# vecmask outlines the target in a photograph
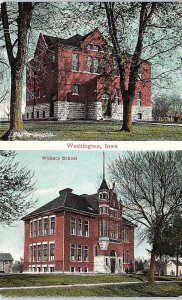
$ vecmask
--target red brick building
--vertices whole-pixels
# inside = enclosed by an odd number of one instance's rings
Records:
[[[66,39],[58,38],[40,34],[33,59],[28,62],[27,67],[27,75],[26,110],[25,115],[26,119],[54,119],[58,120],[77,119],[116,119],[121,120],[123,111],[122,98],[120,91],[119,76],[117,76],[117,69],[110,51],[100,31],[96,29],[84,36],[78,34]],[[137,83],[136,94],[133,103],[133,120],[152,120],[151,88],[151,66],[149,62],[145,61],[141,61],[140,70]],[[129,73],[129,63],[126,67],[126,73]]]
[[[122,217],[122,203],[118,200],[114,187],[110,190],[104,178],[96,194],[90,195],[76,195],[68,188],[60,191],[58,197],[23,218],[25,222],[24,264],[24,272],[83,272],[106,273],[111,273],[132,272],[134,269],[134,225],[129,221]]]

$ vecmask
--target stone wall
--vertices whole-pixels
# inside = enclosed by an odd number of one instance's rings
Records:
[[[99,120],[103,119],[102,114],[102,102],[91,102],[86,105],[85,103],[69,102],[56,101],[54,104],[54,118],[61,120],[73,120],[71,119],[83,120],[87,119],[94,120]],[[133,121],[152,121],[152,106],[133,106],[132,113],[132,117]],[[45,104],[34,105],[34,118],[38,120],[37,113],[39,111],[39,119],[46,119],[50,118],[50,108],[49,103],[43,103]],[[123,120],[123,105],[119,105],[116,103],[112,103],[112,115],[111,119],[116,120]],[[32,119],[33,106],[27,106],[25,110],[25,119]],[[26,117],[28,112],[28,118]],[[44,111],[44,116],[42,115]],[[111,118],[106,118],[109,119]]]
[[[94,273],[111,273],[111,259],[115,259],[115,273],[122,273],[123,271],[122,257],[118,257],[102,256],[94,256]]]

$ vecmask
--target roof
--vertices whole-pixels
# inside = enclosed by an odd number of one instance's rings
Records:
[[[9,253],[0,253],[0,261],[9,261],[7,260],[12,261],[14,260],[11,254]]]
[[[99,189],[98,188],[99,192],[101,190],[109,190],[106,180],[103,178],[103,180]]]
[[[136,226],[135,227],[137,226],[130,221],[124,217],[122,217],[122,223],[126,225],[132,226]]]
[[[48,47],[57,46],[65,45],[66,46],[80,47],[81,43],[82,42],[91,34],[98,29],[97,28],[85,35],[83,35],[77,34],[67,39],[60,38],[46,35],[43,35],[45,41]]]
[[[173,259],[169,260],[174,263],[173,264],[177,265],[177,261],[175,260],[171,260]],[[182,266],[182,262],[180,261],[178,261],[178,266]]]
[[[63,209],[74,211],[78,211],[81,213],[96,215],[98,214],[98,208],[94,205],[92,205],[92,202],[87,200],[89,196],[83,195],[80,196],[73,193],[71,189],[64,189],[59,192],[59,197],[56,198],[44,205],[22,218],[22,220],[25,220],[44,213],[51,211],[58,211]]]

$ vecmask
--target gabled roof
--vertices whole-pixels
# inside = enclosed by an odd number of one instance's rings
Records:
[[[177,265],[177,261],[175,260],[171,260],[173,259],[169,260],[174,264]],[[182,266],[182,262],[180,261],[178,261],[178,266]]]
[[[87,197],[84,195],[79,196],[79,195],[74,194],[71,189],[64,189],[59,192],[60,196],[54,199],[50,202],[42,206],[24,217],[21,219],[24,220],[29,219],[38,215],[50,212],[62,210],[76,211],[80,213],[84,213],[89,214],[96,215],[98,214],[98,210],[93,204],[93,207],[91,201],[88,201]]]
[[[0,261],[13,261],[14,260],[11,254],[9,253],[0,253]]]
[[[122,217],[122,223],[126,225],[137,227],[137,226],[130,221],[124,217]]]
[[[81,43],[82,42],[90,35],[95,31],[99,29],[97,28],[92,31],[91,30],[88,34],[84,35],[77,34],[67,39],[60,38],[46,35],[43,34],[43,37],[48,47],[52,48],[52,47],[64,45],[67,46],[80,47]]]

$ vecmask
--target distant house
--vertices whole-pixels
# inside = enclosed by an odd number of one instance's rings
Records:
[[[166,275],[169,275],[176,276],[177,268],[177,261],[172,259],[166,264]],[[178,266],[178,276],[182,276],[182,259],[179,259]]]
[[[10,273],[12,272],[13,262],[13,258],[11,254],[9,253],[0,253],[0,273]]]

